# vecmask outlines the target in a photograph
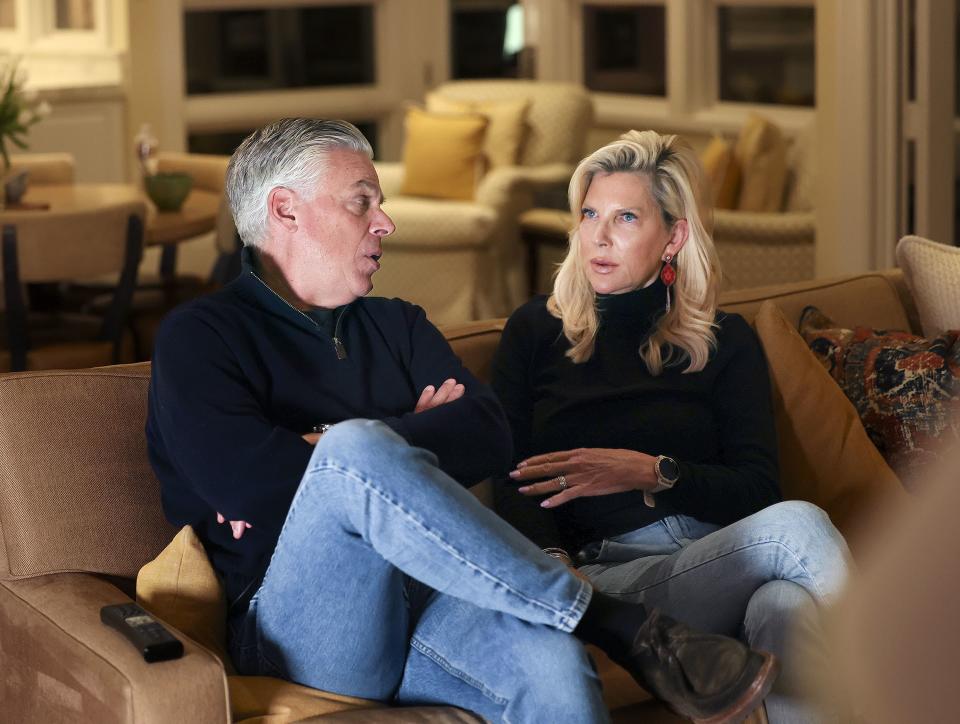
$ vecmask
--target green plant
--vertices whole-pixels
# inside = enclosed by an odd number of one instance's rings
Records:
[[[51,106],[45,101],[40,101],[36,91],[24,89],[26,75],[19,66],[19,60],[12,60],[0,74],[0,86],[3,90],[0,99],[0,153],[3,159],[4,171],[10,168],[10,159],[7,144],[8,140],[20,149],[27,149],[25,137],[29,128],[49,114]]]

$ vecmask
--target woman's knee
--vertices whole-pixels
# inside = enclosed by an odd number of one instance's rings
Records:
[[[765,509],[756,515],[757,523],[772,530],[780,529],[789,540],[797,542],[805,549],[814,550],[824,547],[830,550],[830,554],[839,554],[846,555],[847,547],[843,537],[833,524],[828,514],[822,509],[813,503],[801,500],[791,500],[778,503]]]
[[[582,643],[573,635],[542,627],[542,636],[538,636],[536,641],[524,648],[523,660],[518,663],[518,671],[523,672],[523,695],[533,697],[541,711],[570,712],[581,710],[588,702],[601,700],[601,684],[593,663]]]

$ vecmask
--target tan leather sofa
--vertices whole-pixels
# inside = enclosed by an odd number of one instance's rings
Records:
[[[453,708],[389,709],[321,693],[265,677],[229,677],[222,662],[210,650],[181,634],[186,654],[177,661],[145,664],[130,644],[99,622],[100,606],[131,600],[137,571],[164,548],[177,532],[162,517],[158,486],[147,460],[144,430],[149,364],[139,364],[86,370],[31,372],[0,376],[0,612],[0,719],[13,722],[258,722],[264,724],[306,720],[323,711],[323,721],[404,722],[475,722],[477,718]],[[763,298],[773,298],[792,320],[805,304],[814,303],[842,323],[918,329],[916,314],[899,272],[863,275],[835,281],[811,282],[726,295],[724,307],[752,317]],[[614,721],[679,721],[645,696],[624,671],[597,656]],[[445,330],[457,353],[482,377],[489,376],[490,358],[503,325],[500,319]]]

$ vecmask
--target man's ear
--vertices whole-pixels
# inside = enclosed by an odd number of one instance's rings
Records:
[[[664,251],[664,255],[669,254],[675,259],[679,251],[687,241],[689,229],[688,224],[686,219],[678,219],[674,224],[671,231],[670,239]]]
[[[295,194],[292,190],[282,186],[274,187],[269,193],[267,207],[268,221],[279,225],[290,233],[297,230],[297,221],[294,210]]]

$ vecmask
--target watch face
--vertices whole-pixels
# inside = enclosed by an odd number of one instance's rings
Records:
[[[659,462],[659,470],[661,477],[667,481],[675,482],[679,477],[679,467],[676,461],[668,457],[662,457]]]

